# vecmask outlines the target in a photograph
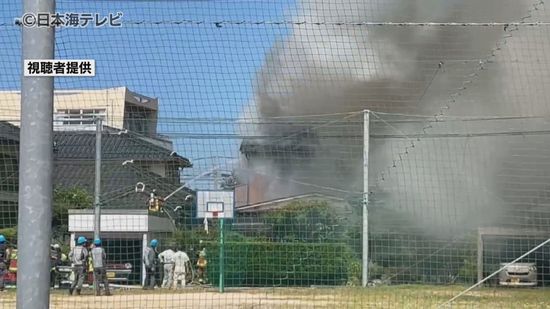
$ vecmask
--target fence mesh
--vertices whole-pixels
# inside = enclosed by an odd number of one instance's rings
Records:
[[[260,308],[314,307],[387,308],[463,307],[484,308],[549,307],[547,296],[550,279],[550,244],[529,252],[550,238],[548,83],[550,79],[550,16],[543,1],[520,0],[410,1],[399,0],[339,1],[103,1],[57,0],[57,13],[89,13],[103,18],[122,12],[121,26],[57,27],[55,46],[57,59],[95,59],[96,77],[55,77],[52,266],[50,304],[51,308],[174,308],[187,307]],[[15,308],[17,268],[17,234],[21,57],[21,26],[13,22],[23,14],[20,4],[4,2],[0,22],[0,233],[7,238],[4,278],[9,291],[1,296],[0,308]],[[92,297],[96,291],[89,258],[86,262],[81,296],[68,296],[75,264],[69,257],[80,237],[87,237],[86,247],[93,248],[96,132],[96,121],[101,118],[101,236],[112,297]],[[233,217],[203,219],[200,192],[233,192]],[[154,238],[158,241],[157,254],[169,249],[186,253],[181,260],[158,259],[154,271],[146,269],[144,252]],[[155,273],[156,288],[144,290],[150,274]],[[363,266],[368,265],[368,287],[362,287]],[[486,278],[482,286],[452,299],[466,289]],[[182,280],[183,287],[169,289],[171,278]],[[528,289],[507,289],[506,286],[535,286]],[[363,234],[363,220],[368,221],[368,234]],[[526,253],[519,263],[504,267]],[[368,216],[361,210],[368,200]],[[362,256],[367,242],[368,258]]]

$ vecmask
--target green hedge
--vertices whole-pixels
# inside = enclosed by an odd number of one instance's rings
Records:
[[[351,249],[346,244],[336,243],[305,243],[249,242],[227,242],[225,246],[225,286],[299,286],[322,285],[344,285],[359,274],[353,274],[357,270],[353,266],[356,262]],[[207,242],[208,260],[208,277],[210,282],[217,285],[219,280],[219,252],[217,243]]]

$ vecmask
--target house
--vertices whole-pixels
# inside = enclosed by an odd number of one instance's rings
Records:
[[[182,186],[180,176],[182,169],[192,166],[189,160],[175,152],[171,141],[157,134],[158,100],[134,93],[122,87],[113,89],[76,91],[56,91],[54,97],[54,134],[53,138],[54,164],[54,187],[65,189],[77,188],[84,190],[92,197],[95,187],[95,148],[96,132],[95,118],[103,118],[101,176],[102,237],[109,253],[109,261],[117,263],[131,263],[133,268],[130,280],[135,283],[139,281],[143,273],[141,269],[141,252],[148,238],[159,233],[171,233],[191,211],[185,201],[186,196],[194,193],[185,188],[174,194],[165,204],[165,211],[161,213],[148,213],[149,192],[154,190],[159,197],[167,196]],[[6,107],[6,111],[0,117],[0,140],[0,214],[0,227],[12,227],[17,224],[18,164],[19,140],[19,108],[20,94],[16,92],[0,92],[0,99]],[[69,211],[68,222],[54,227],[54,235],[59,239],[67,239],[80,235],[93,236],[93,221],[92,208]],[[135,192],[138,184],[145,187],[144,192]],[[170,211],[177,206],[183,206],[184,211]]]
[[[129,197],[127,193],[135,191],[135,187],[138,182],[144,183],[148,188],[155,189],[159,195],[168,194],[180,186],[180,170],[191,166],[189,160],[172,151],[171,142],[142,136],[129,131],[122,131],[114,128],[104,127],[102,138],[102,167],[101,188],[102,196],[108,199],[103,206],[115,208],[135,208],[136,198]],[[55,167],[54,182],[57,186],[66,187],[81,187],[92,193],[94,189],[95,159],[95,131],[56,131],[54,137]],[[144,200],[140,196],[139,200]]]
[[[181,170],[191,166],[189,160],[175,153],[171,147],[162,146],[169,141],[160,141],[130,132],[104,126],[102,138],[101,193],[102,212],[101,219],[101,231],[104,244],[111,252],[120,252],[110,257],[113,262],[132,264],[131,283],[138,283],[144,272],[140,261],[143,248],[151,238],[160,233],[172,233],[184,218],[184,213],[171,211],[176,207],[185,204],[185,197],[192,192],[187,189],[181,190],[166,202],[164,213],[147,213],[149,194],[136,192],[136,184],[143,183],[146,193],[155,190],[159,196],[166,196],[181,186],[180,179]],[[95,131],[58,131],[54,133],[55,149],[54,183],[58,187],[68,188],[75,187],[84,189],[92,194],[94,189],[95,173]],[[72,239],[80,235],[93,237],[93,210],[89,209],[69,210],[68,231]],[[184,209],[191,211],[189,206]]]
[[[306,202],[321,201],[329,203],[334,211],[340,215],[344,216],[351,215],[351,205],[344,199],[319,193],[310,193],[298,195],[275,199],[237,207],[235,210],[241,214],[258,214],[265,213],[281,209],[293,202]]]
[[[158,99],[149,97],[132,91],[125,87],[112,88],[95,90],[54,90],[54,130],[74,130],[78,131],[95,130],[94,119],[98,117],[102,118],[104,124],[112,128],[129,130],[135,133],[154,138],[157,134]],[[2,105],[3,111],[0,115],[0,121],[9,121],[19,127],[20,107],[20,91],[0,91],[0,101]]]
[[[322,189],[321,183],[310,165],[320,147],[316,142],[317,136],[309,131],[298,131],[298,133],[290,134],[288,138],[278,138],[274,137],[269,141],[262,140],[246,139],[241,143],[240,150],[244,158],[244,167],[236,172],[238,183],[235,187],[235,212],[245,216],[258,216],[284,207],[292,202],[301,201],[326,201],[337,212],[343,215],[348,215],[352,210],[344,197]]]
[[[169,147],[164,147],[170,142],[156,140],[129,132],[104,126],[102,138],[102,167],[101,188],[102,214],[107,216],[102,225],[102,236],[111,254],[110,259],[114,262],[131,263],[133,268],[130,278],[131,282],[138,282],[142,272],[140,262],[142,246],[155,233],[168,233],[174,230],[182,211],[176,218],[173,214],[148,215],[148,194],[136,194],[135,187],[138,182],[145,184],[147,192],[153,189],[161,196],[165,196],[181,186],[179,178],[181,169],[192,166],[189,160],[177,154]],[[59,188],[77,188],[86,190],[90,196],[94,193],[95,170],[95,131],[55,131],[54,136],[54,187]],[[17,223],[18,177],[19,128],[7,122],[0,122],[0,212],[2,216],[0,220],[0,228],[14,227]],[[70,210],[67,225],[54,227],[63,229],[54,234],[68,240],[69,232],[72,239],[77,235],[93,236],[93,220],[92,209],[74,210],[76,216],[72,216]],[[171,207],[184,204],[186,195],[192,193],[187,188],[175,194],[165,205]],[[115,252],[128,252],[121,255]],[[118,233],[122,228],[124,232]],[[118,218],[113,220],[113,215]]]
[[[289,196],[310,193],[313,188],[296,183],[289,184],[286,175],[300,170],[300,166],[305,165],[314,155],[314,146],[303,141],[311,137],[306,136],[297,135],[278,143],[265,143],[261,141],[246,139],[241,143],[240,151],[244,158],[245,166],[241,171],[237,171],[238,184],[235,188],[235,203],[236,207],[251,205]],[[273,166],[277,166],[277,174],[270,170]],[[267,162],[271,164],[264,164]]]
[[[170,141],[149,138],[126,131],[108,127],[104,127],[102,138],[102,161],[101,194],[103,207],[110,208],[147,208],[146,201],[149,196],[134,194],[136,185],[139,181],[146,186],[148,191],[155,189],[159,196],[167,195],[181,186],[180,179],[181,170],[192,166],[189,160],[173,152]],[[95,175],[95,131],[55,131],[54,136],[54,186],[64,188],[78,188],[86,190],[90,195],[94,193]],[[17,217],[18,185],[19,128],[7,122],[0,122],[0,205],[3,216],[0,225],[15,225]],[[181,202],[191,192],[187,190],[181,190],[168,202],[173,203]]]
[[[132,91],[125,87],[92,90],[55,90],[54,95],[54,153],[55,167],[54,182],[56,186],[67,187],[81,187],[93,193],[94,180],[95,140],[95,118],[102,118],[104,127],[102,139],[102,196],[133,190],[137,182],[144,182],[150,189],[156,189],[159,195],[171,193],[180,183],[180,169],[192,166],[189,161],[175,153],[171,141],[157,134],[158,100]],[[0,116],[0,120],[10,123],[14,130],[19,125],[20,107],[20,91],[0,91],[0,100],[6,109]],[[110,197],[105,206],[110,207],[135,207],[135,200],[126,195],[124,199]]]
[[[238,203],[245,204],[251,204],[286,197],[312,193],[320,193],[343,198],[353,195],[361,195],[363,188],[363,170],[356,166],[362,166],[363,154],[362,147],[362,137],[356,134],[361,127],[361,123],[354,120],[327,119],[303,122],[303,123],[289,121],[283,122],[270,121],[266,126],[262,137],[245,137],[239,147],[243,158],[239,180],[244,186],[236,189],[236,198]],[[328,122],[332,126],[323,126]]]

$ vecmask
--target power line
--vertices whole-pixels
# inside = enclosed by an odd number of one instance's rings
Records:
[[[219,27],[226,25],[254,25],[258,26],[265,25],[290,25],[339,26],[380,26],[403,27],[511,27],[531,27],[550,26],[550,22],[543,21],[535,22],[378,22],[356,21],[320,21],[300,20],[296,21],[288,20],[273,21],[265,20],[218,20],[216,21],[202,20],[180,19],[182,20],[160,20],[156,21],[136,20],[129,20],[124,22],[124,25],[209,25]]]

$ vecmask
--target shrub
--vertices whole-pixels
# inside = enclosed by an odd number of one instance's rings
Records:
[[[357,262],[351,250],[346,244],[336,243],[298,243],[254,242],[230,242],[225,244],[225,285],[230,286],[298,286],[321,285],[345,285],[355,275]],[[209,280],[216,285],[219,279],[219,267],[218,244],[209,242],[207,247],[209,266]]]
[[[313,200],[309,201],[298,201],[292,202],[282,208],[267,214],[265,223],[272,225],[272,238],[277,241],[325,242],[333,240],[341,236],[339,229],[342,227],[342,223],[336,214],[326,201],[318,201]]]

